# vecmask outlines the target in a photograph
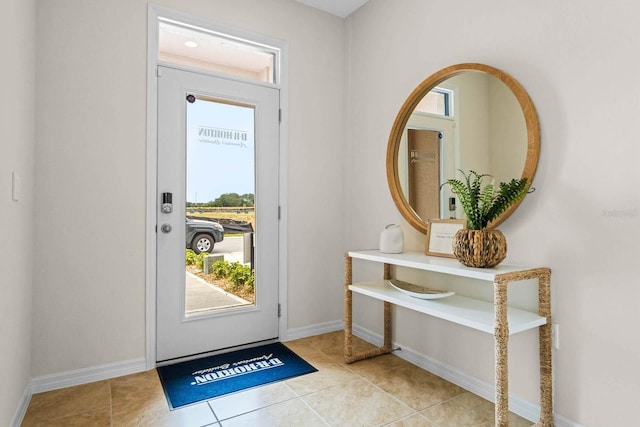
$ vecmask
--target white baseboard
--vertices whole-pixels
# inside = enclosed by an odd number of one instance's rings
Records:
[[[21,425],[29,405],[31,399],[32,393],[30,388],[30,384],[27,384],[23,392],[23,394],[20,400],[17,408],[15,412],[12,420],[9,427],[20,427]]]
[[[97,381],[114,378],[125,375],[141,372],[146,370],[146,364],[144,358],[130,360],[103,365],[94,367],[86,368],[32,378],[30,382],[30,391],[33,394],[84,384]]]
[[[141,372],[146,370],[145,358],[113,363],[99,366],[75,370],[32,378],[25,388],[13,418],[9,427],[19,427],[23,420],[29,405],[32,395],[35,394],[59,389],[93,382]]]
[[[10,427],[19,427],[27,410],[32,394],[113,378],[145,371],[146,367],[145,358],[131,360],[32,378],[30,382],[26,387]],[[411,348],[394,343],[393,348],[400,347],[394,354],[430,372],[490,401],[494,402],[495,392],[494,385],[469,376],[463,372],[434,359],[419,353]],[[288,329],[285,337],[281,337],[281,341],[288,341],[345,329],[342,321],[332,321],[299,328]],[[509,395],[510,411],[532,422],[538,422],[540,406],[514,395]],[[364,328],[354,325],[353,334],[380,347],[384,341],[382,336]],[[583,427],[585,426],[554,413],[554,422],[556,427]]]
[[[393,343],[392,348],[397,349],[394,354],[432,373],[492,402],[495,400],[495,385],[491,384],[472,377],[457,369],[422,354],[406,346]],[[509,407],[510,411],[532,422],[539,422],[540,406],[510,393],[509,398]],[[383,336],[361,327],[353,325],[353,334],[379,347],[383,344]],[[580,424],[554,413],[554,423],[556,427],[585,427]]]
[[[326,333],[344,330],[344,323],[341,321],[332,321],[299,328],[287,329],[285,337],[281,337],[281,341],[289,341],[293,340]]]
[[[98,366],[32,378],[28,387],[29,397],[34,394],[92,382],[131,374],[141,372],[146,370],[146,362],[144,358],[131,360]],[[332,321],[308,326],[300,328],[288,329],[285,337],[281,337],[281,341],[287,341],[325,333],[332,332],[345,329],[342,321]]]

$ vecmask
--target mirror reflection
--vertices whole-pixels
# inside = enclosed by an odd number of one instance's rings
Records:
[[[460,176],[459,169],[491,174],[497,183],[521,176],[525,163],[527,151],[527,131],[523,113],[514,95],[504,83],[492,75],[478,72],[465,72],[448,79],[429,92],[413,111],[403,132],[400,142],[397,167],[402,191],[409,204],[420,218],[426,220],[436,218],[465,218],[461,208],[456,202],[449,186],[440,187],[447,179]]]
[[[464,219],[464,214],[449,186],[440,187],[449,178],[463,178],[459,170],[490,174],[497,183],[523,177],[533,180],[539,155],[539,126],[535,110],[527,93],[518,82],[504,72],[482,64],[459,64],[440,70],[421,83],[407,99],[399,112],[391,132],[387,154],[387,175],[392,197],[398,208],[407,221],[421,232],[426,232],[428,219],[447,218]],[[503,221],[518,207],[517,203],[493,222],[489,227],[494,227]]]

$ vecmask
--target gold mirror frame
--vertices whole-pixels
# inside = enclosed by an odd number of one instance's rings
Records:
[[[512,91],[520,106],[524,116],[527,132],[527,153],[524,167],[521,177],[529,179],[527,184],[531,185],[536,172],[540,151],[540,132],[538,118],[533,104],[527,92],[513,77],[502,71],[486,65],[475,63],[465,63],[451,66],[438,71],[423,81],[409,96],[400,109],[392,128],[389,139],[386,158],[386,170],[388,183],[393,200],[403,217],[415,228],[419,231],[426,234],[428,227],[427,222],[418,216],[414,209],[410,206],[401,188],[398,172],[398,163],[399,149],[401,138],[410,117],[418,104],[427,93],[446,80],[461,73],[471,71],[487,73],[499,79]],[[489,224],[488,228],[493,228],[500,224],[510,216],[521,203],[522,199]]]

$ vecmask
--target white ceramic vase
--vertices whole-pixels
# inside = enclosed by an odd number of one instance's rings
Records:
[[[387,253],[402,253],[404,249],[404,238],[402,230],[399,225],[395,224],[390,224],[385,226],[380,235],[379,248],[380,252]]]

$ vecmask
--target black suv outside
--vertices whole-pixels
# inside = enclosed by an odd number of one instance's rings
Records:
[[[212,253],[215,243],[221,242],[224,238],[224,228],[219,223],[211,221],[186,218],[186,248],[191,249],[197,254],[204,252]]]

